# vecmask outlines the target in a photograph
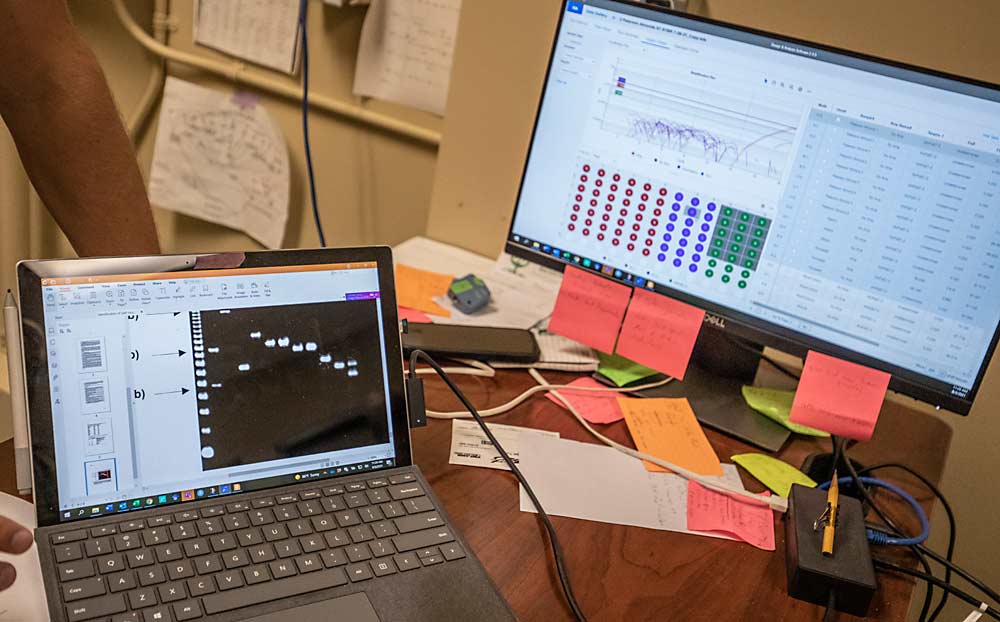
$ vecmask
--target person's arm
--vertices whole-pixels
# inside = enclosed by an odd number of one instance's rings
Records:
[[[10,131],[32,184],[80,256],[156,254],[160,252],[147,194],[130,141],[127,136],[102,71],[96,59],[71,22],[65,0],[0,0],[0,114]]]

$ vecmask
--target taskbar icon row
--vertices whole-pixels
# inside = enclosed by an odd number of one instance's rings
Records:
[[[73,520],[88,517],[93,517],[138,510],[177,503],[186,502],[232,494],[244,491],[244,483],[232,483],[173,492],[169,493],[112,502],[104,504],[64,510],[61,516],[62,520]]]
[[[565,263],[605,275],[628,285],[655,291],[656,286],[654,282],[645,277],[622,270],[593,259],[587,258],[542,242],[534,241],[514,233],[510,239],[515,243],[526,248],[551,256]]]

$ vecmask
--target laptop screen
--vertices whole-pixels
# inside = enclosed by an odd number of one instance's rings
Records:
[[[218,496],[394,465],[396,460],[389,394],[389,382],[378,273],[376,262],[349,263],[62,278],[41,280],[60,519],[64,521]]]

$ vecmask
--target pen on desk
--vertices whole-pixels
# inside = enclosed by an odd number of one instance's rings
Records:
[[[824,527],[822,545],[822,554],[828,557],[833,555],[833,549],[838,510],[839,506],[839,484],[836,470],[834,470],[830,486],[828,490],[827,501],[828,505],[827,510],[827,521]]]
[[[31,492],[30,460],[24,388],[23,364],[18,311],[12,292],[8,289],[4,303],[4,316],[10,388],[12,424],[14,437],[16,484],[20,494],[27,494]]]

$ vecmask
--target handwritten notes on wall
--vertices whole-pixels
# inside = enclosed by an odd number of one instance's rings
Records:
[[[629,359],[682,380],[686,370],[705,315],[705,311],[668,297],[636,288],[622,326],[616,349],[616,353]]]
[[[860,441],[870,440],[890,381],[890,374],[815,352],[809,351],[807,356],[790,414],[790,421]]]
[[[299,21],[300,0],[243,0],[237,3],[230,0],[194,0],[194,42],[261,65],[290,74],[296,73],[299,61],[300,38]]]
[[[652,455],[699,474],[720,477],[723,473],[719,459],[709,443],[686,398],[627,398],[619,397],[618,402],[638,451]],[[661,466],[645,462],[648,471],[666,471]]]
[[[613,352],[618,333],[631,295],[631,288],[567,265],[548,327],[549,331],[580,342],[602,352]]]

